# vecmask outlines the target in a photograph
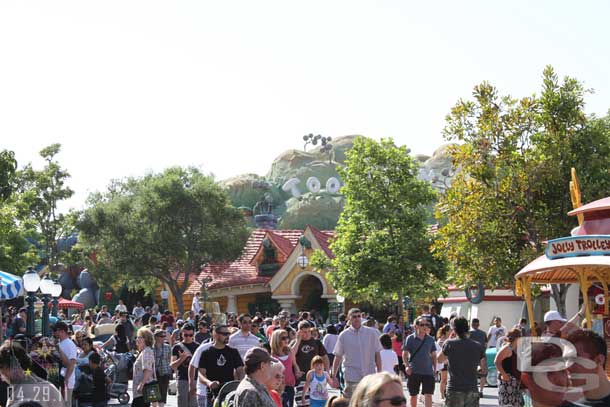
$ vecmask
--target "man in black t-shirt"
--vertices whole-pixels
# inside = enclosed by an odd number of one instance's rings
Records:
[[[199,378],[215,395],[226,382],[236,380],[241,380],[244,376],[244,370],[242,358],[237,350],[226,345],[229,339],[229,331],[227,325],[215,325],[213,335],[214,345],[202,352],[199,365]]]
[[[325,370],[329,372],[329,361],[327,353],[322,343],[318,340],[311,337],[312,325],[307,321],[303,320],[298,323],[297,339],[291,344],[291,348],[296,350],[296,361],[300,371],[305,373],[312,369],[311,364],[311,360],[316,356],[321,356],[324,362]],[[303,394],[304,381],[297,384],[295,394],[297,406],[309,406],[309,394]]]
[[[194,341],[194,326],[188,322],[181,329],[182,341],[176,344],[172,349],[172,353],[170,367],[177,372],[177,398],[179,406],[192,407],[197,407],[197,400],[195,395],[191,395],[189,391],[189,387],[188,366],[193,355],[199,344]]]
[[[441,354],[436,358],[439,363],[448,363],[449,379],[447,388],[445,405],[449,407],[466,406],[478,406],[480,396],[478,390],[477,377],[478,375],[477,370],[480,366],[482,374],[486,374],[487,366],[486,367],[485,349],[478,343],[473,340],[468,338],[468,321],[463,317],[459,317],[454,320],[455,335],[457,333],[458,338],[448,340],[444,343]]]

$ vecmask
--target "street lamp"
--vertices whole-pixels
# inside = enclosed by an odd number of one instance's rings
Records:
[[[63,289],[60,283],[56,280],[54,280],[53,283],[53,290],[51,294],[52,298],[52,310],[51,315],[55,317],[57,317],[58,309],[58,301]]]
[[[35,294],[38,290],[40,285],[40,278],[37,272],[33,268],[29,267],[26,273],[22,277],[24,285],[24,288],[27,294],[26,300],[28,304],[27,309],[26,331],[26,335],[31,337],[35,335],[34,314],[34,303],[36,302],[36,298]]]
[[[51,296],[54,291],[54,283],[47,274],[40,282],[40,290],[43,295],[42,299],[43,303],[42,326],[42,334],[44,337],[49,336],[49,303],[51,300]]]
[[[309,262],[307,256],[306,256],[303,254],[297,258],[297,263],[301,269],[305,269],[308,266]]]
[[[160,293],[160,294],[162,301],[162,306],[164,311],[167,310],[168,304],[169,292],[163,287]]]

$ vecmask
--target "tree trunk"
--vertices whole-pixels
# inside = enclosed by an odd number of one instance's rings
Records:
[[[182,293],[179,294],[181,295],[175,295],[177,305],[178,309],[178,312],[181,318],[185,311],[184,308],[184,304],[182,296]]]
[[[565,284],[551,284],[552,293],[551,294],[556,304],[558,312],[564,317],[566,317],[566,303],[565,305],[569,285]]]

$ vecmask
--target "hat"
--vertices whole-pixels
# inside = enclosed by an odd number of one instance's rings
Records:
[[[566,322],[567,320],[561,316],[561,314],[557,311],[548,311],[544,316],[544,322],[547,323],[545,322],[557,321]]]
[[[247,366],[255,366],[261,363],[267,362],[275,360],[275,359],[271,357],[269,353],[266,349],[258,347],[253,347],[247,351],[244,357],[244,364]]]
[[[184,320],[182,319],[178,319],[176,322],[176,324],[183,324],[184,322]]]
[[[18,313],[25,312],[27,312],[27,308],[25,307],[23,307],[19,309]]]
[[[289,318],[290,314],[289,312],[284,310],[285,311],[282,311],[278,314],[280,317]]]

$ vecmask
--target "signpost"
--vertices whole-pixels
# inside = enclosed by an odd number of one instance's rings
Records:
[[[547,258],[552,259],[581,256],[600,255],[610,255],[610,235],[589,235],[585,236],[575,236],[549,240],[545,252]]]

